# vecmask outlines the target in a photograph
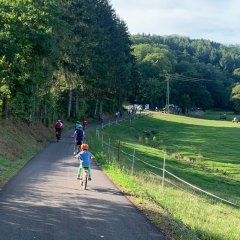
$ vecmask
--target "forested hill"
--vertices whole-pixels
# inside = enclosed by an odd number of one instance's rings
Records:
[[[166,80],[170,80],[170,103],[179,105],[184,111],[191,107],[198,107],[207,108],[214,107],[240,110],[240,87],[237,83],[240,79],[240,60],[239,47],[235,46],[230,47],[204,40],[192,40],[188,38],[173,36],[164,37],[156,36],[130,36],[126,24],[117,15],[108,0],[17,0],[13,1],[5,0],[0,0],[0,117],[16,116],[31,121],[41,121],[46,124],[54,121],[58,118],[81,119],[89,116],[96,117],[103,112],[112,112],[120,109],[125,101],[143,104],[149,103],[151,107],[164,107],[166,102]]]
[[[170,83],[170,103],[176,104],[182,107],[184,111],[191,107],[214,108],[226,108],[230,109],[233,107],[239,111],[238,84],[240,77],[240,46],[227,46],[206,40],[193,40],[187,37],[181,37],[176,35],[168,36],[142,35],[133,35],[131,39],[133,43],[134,52],[136,57],[141,78],[141,92],[139,101],[146,101],[155,106],[164,106],[166,101],[166,76],[168,76]]]
[[[109,110],[113,111],[118,108],[126,97],[131,84],[132,68],[134,59],[131,52],[131,45],[126,25],[117,15],[107,0],[43,0],[39,1],[31,0],[18,0],[14,1],[0,0],[0,114],[4,117],[13,115],[33,121],[40,120],[46,123],[60,117],[65,117],[78,119],[87,115],[96,115],[100,112]]]

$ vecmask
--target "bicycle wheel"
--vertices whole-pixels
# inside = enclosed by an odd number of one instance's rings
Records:
[[[83,180],[80,180],[80,186],[83,186]]]
[[[87,187],[88,177],[86,173],[85,175],[84,184],[84,188],[86,191]]]
[[[83,180],[82,186],[85,191],[87,189],[88,177],[88,167],[83,167],[82,182]]]

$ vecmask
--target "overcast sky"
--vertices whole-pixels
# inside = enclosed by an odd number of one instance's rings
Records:
[[[110,0],[110,2],[120,18],[126,22],[130,33],[134,34],[139,33],[147,33],[161,35],[177,34],[183,36],[187,36],[191,38],[202,38],[225,44],[240,44],[240,0]]]

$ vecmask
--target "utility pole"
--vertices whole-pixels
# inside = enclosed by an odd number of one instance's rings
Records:
[[[169,99],[170,93],[169,80],[170,80],[169,77],[170,79],[169,75],[166,75],[167,90],[166,91],[166,110],[169,114]]]

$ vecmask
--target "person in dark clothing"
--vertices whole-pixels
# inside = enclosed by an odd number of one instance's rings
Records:
[[[75,138],[74,153],[74,155],[78,153],[80,150],[80,146],[82,145],[83,141],[84,134],[82,128],[77,128],[79,129],[76,129],[73,136],[71,137]]]
[[[56,132],[60,132],[61,133],[63,128],[63,124],[61,120],[58,120],[55,125],[55,130]]]
[[[61,120],[58,120],[55,125],[55,132],[57,140],[57,142],[61,139],[61,135],[63,128],[63,124]]]
[[[101,113],[99,116],[99,124],[102,124],[103,123],[103,119]]]

